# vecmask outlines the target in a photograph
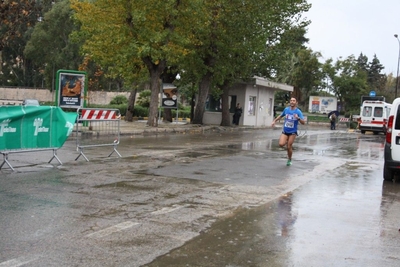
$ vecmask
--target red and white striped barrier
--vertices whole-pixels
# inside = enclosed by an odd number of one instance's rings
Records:
[[[113,120],[117,119],[117,111],[115,110],[111,110],[91,109],[81,109],[82,113],[81,118],[83,120]]]
[[[77,109],[77,112],[80,116],[76,124],[76,132],[77,136],[76,140],[77,144],[77,149],[80,153],[75,160],[76,160],[82,155],[86,161],[90,161],[83,152],[85,148],[91,148],[108,146],[112,146],[113,150],[108,157],[109,157],[115,152],[120,158],[121,156],[117,150],[120,138],[120,120],[121,118],[119,109],[103,109],[87,108]]]
[[[339,118],[339,121],[342,122],[348,122],[351,120],[348,118]]]

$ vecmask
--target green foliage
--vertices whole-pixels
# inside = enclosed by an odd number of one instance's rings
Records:
[[[326,75],[329,80],[328,87],[329,91],[335,95],[341,103],[342,111],[353,110],[360,106],[360,99],[361,95],[367,95],[368,93],[367,73],[360,67],[357,61],[354,56],[350,56],[343,60],[337,60],[335,63],[330,59],[326,61],[323,67],[324,71]]]
[[[0,71],[0,85],[15,86],[43,87],[43,77],[41,73],[42,67],[34,61],[27,58],[23,55],[23,51],[32,33],[34,26],[40,23],[41,17],[52,5],[50,0],[37,1],[25,0],[17,1],[0,1],[0,60],[1,64]]]
[[[149,90],[145,90],[141,92],[140,92],[136,103],[141,106],[144,107],[148,108],[150,107],[150,103],[151,91]]]
[[[80,44],[71,42],[69,39],[69,34],[73,31],[78,29],[78,26],[74,25],[72,19],[73,15],[73,11],[70,7],[70,2],[67,0],[56,1],[49,12],[45,13],[42,21],[36,25],[30,39],[26,45],[24,51],[24,55],[33,61],[40,67],[48,87],[55,88],[53,83],[54,79],[54,73],[59,69],[63,69],[78,70],[79,65],[82,61],[83,57],[79,52]]]
[[[307,121],[310,122],[329,122],[329,119],[327,115],[325,114],[305,114],[303,115],[307,116]]]
[[[135,105],[133,115],[135,117],[148,117],[149,111],[148,107],[144,107],[139,105]]]
[[[120,112],[121,116],[125,116],[126,114],[127,109],[127,105],[126,104],[114,105],[107,105],[93,104],[89,104],[88,107],[89,108],[110,109],[118,109]]]
[[[190,107],[183,107],[181,110],[181,107],[178,111],[178,117],[181,118],[190,118]],[[177,109],[176,111],[176,109],[172,109],[172,117],[175,118],[176,116]]]
[[[110,101],[110,105],[114,105],[127,104],[128,102],[128,98],[127,100],[126,96],[122,95],[118,95],[116,96]]]
[[[137,80],[141,81],[150,79],[152,93],[150,103],[150,123],[155,120],[159,86],[158,80],[167,66],[177,66],[176,69],[185,70],[181,77],[187,81],[183,84],[201,84],[196,109],[200,109],[196,114],[202,114],[203,105],[210,89],[222,84],[232,83],[244,77],[246,78],[254,74],[255,65],[260,64],[260,58],[268,62],[265,55],[266,43],[271,46],[280,42],[280,36],[293,27],[305,28],[306,24],[300,15],[311,7],[306,1],[267,1],[251,0],[247,1],[235,0],[207,1],[198,0],[186,1],[170,1],[148,0],[126,1],[108,0],[86,1],[71,0],[77,19],[82,25],[79,37],[85,40],[83,51],[89,54],[113,75],[121,75],[124,79],[132,81]],[[296,36],[296,40],[303,39],[305,31]]]

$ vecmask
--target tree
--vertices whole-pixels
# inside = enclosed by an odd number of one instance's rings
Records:
[[[168,0],[164,1],[152,0],[121,1],[115,0],[108,1],[104,0],[81,2],[75,0],[71,3],[77,13],[76,17],[82,25],[80,34],[85,38],[84,50],[88,53],[103,66],[108,68],[112,75],[120,75],[130,82],[150,80],[151,98],[147,125],[152,126],[157,126],[158,104],[160,88],[160,79],[166,67],[178,61],[180,57],[188,53],[185,45],[188,33],[180,29],[181,25],[186,25],[201,9],[201,1],[191,1],[185,2]],[[144,75],[143,70],[147,70],[148,74]]]
[[[321,81],[323,77],[322,69],[322,65],[319,61],[321,54],[318,52],[314,52],[310,49],[300,48],[293,55],[293,51],[288,51],[288,53],[292,55],[291,59],[286,61],[282,64],[286,68],[280,68],[278,74],[278,80],[285,83],[292,85],[294,89],[292,96],[296,98],[300,103],[305,100],[304,95],[307,97],[309,96],[311,91],[315,91],[317,89],[321,86]]]
[[[9,85],[36,86],[41,84],[41,73],[34,61],[29,60],[24,57],[23,52],[26,43],[29,38],[33,28],[42,18],[42,14],[51,8],[53,1],[48,0],[36,1],[27,0],[11,1],[0,1],[0,72],[3,72],[0,78],[1,83]]]
[[[377,93],[383,94],[387,78],[387,76],[386,75],[381,73],[384,68],[384,67],[380,62],[376,55],[375,54],[371,62],[369,62],[368,67],[367,73],[368,77],[367,80],[371,91],[372,90],[379,92]]]
[[[386,79],[387,79],[386,75],[381,73],[384,68],[382,64],[380,64],[380,62],[376,55],[375,54],[371,62],[368,62],[368,57],[364,55],[361,53],[357,59],[356,61],[360,71],[364,71],[365,72],[367,76],[368,90],[371,91],[376,91],[378,94],[383,95],[384,87],[385,89]]]
[[[196,54],[190,54],[191,58],[184,63],[185,74],[196,76],[199,84],[199,90],[193,122],[198,124],[202,123],[206,100],[211,88],[229,88],[229,85],[239,80],[247,79],[253,75],[255,69],[261,70],[261,62],[265,62],[267,48],[279,42],[279,38],[284,32],[300,22],[299,13],[308,10],[309,6],[305,1],[238,1],[211,1],[205,1],[203,17],[206,18],[205,26],[195,36],[191,43]],[[223,118],[222,125],[227,125],[229,121],[229,112],[228,103],[223,101]],[[185,75],[181,76],[185,80]]]
[[[325,73],[327,78],[331,81],[329,88],[332,93],[337,96],[341,103],[342,111],[346,112],[348,110],[357,109],[360,104],[360,99],[361,95],[366,95],[368,86],[367,81],[367,74],[363,69],[359,67],[357,60],[352,55],[347,58],[343,60],[338,60],[334,65],[332,59],[328,59],[325,63],[323,67]]]
[[[25,32],[27,27],[32,26],[32,23],[34,23],[40,18],[41,10],[41,6],[37,5],[36,1],[21,0],[19,1],[1,1],[0,4],[0,45],[0,51],[2,51],[10,42],[16,38],[20,38]]]
[[[231,83],[240,78],[247,78],[253,67],[255,56],[265,52],[265,44],[269,36],[280,36],[284,31],[299,22],[299,12],[306,11],[309,7],[305,1],[259,1],[253,0],[244,2],[240,0],[196,0],[184,2],[178,0],[152,1],[138,0],[134,1],[100,0],[93,2],[81,2],[73,0],[73,7],[77,12],[77,18],[82,25],[80,35],[85,38],[84,51],[88,53],[104,67],[121,70],[122,66],[126,71],[119,72],[126,80],[149,79],[152,93],[148,125],[157,126],[156,120],[161,76],[168,66],[177,66],[182,72],[182,80],[187,75],[196,79],[186,83],[199,83],[199,91],[193,123],[202,123],[205,101],[211,88],[225,84],[227,80]],[[143,69],[147,69],[148,76],[138,75]]]
[[[24,50],[24,55],[35,62],[44,72],[46,79],[46,84],[54,90],[55,82],[54,75],[58,69],[65,69],[78,70],[79,65],[84,61],[82,55],[80,55],[79,51],[81,44],[73,42],[70,37],[70,34],[75,30],[80,29],[72,21],[73,10],[71,9],[69,0],[65,0],[55,3],[50,11],[44,14],[42,21],[36,25],[30,39],[27,43]]]

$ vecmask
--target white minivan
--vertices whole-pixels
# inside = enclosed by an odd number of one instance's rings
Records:
[[[386,180],[392,180],[395,173],[400,173],[400,98],[397,98],[393,101],[391,110],[388,119],[386,136],[384,150],[384,159],[383,178]]]
[[[363,102],[361,109],[361,122],[359,128],[363,135],[366,131],[372,131],[375,135],[381,132],[386,133],[387,126],[387,122],[390,112],[392,105],[383,101],[375,101],[367,100]]]

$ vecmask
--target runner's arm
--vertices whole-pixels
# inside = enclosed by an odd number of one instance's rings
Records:
[[[284,118],[284,113],[282,113],[279,115],[273,120],[272,125],[273,127],[275,125],[276,121],[280,120],[283,116]]]
[[[297,119],[303,126],[305,124],[305,120],[303,115],[301,112],[295,115],[297,115]]]

